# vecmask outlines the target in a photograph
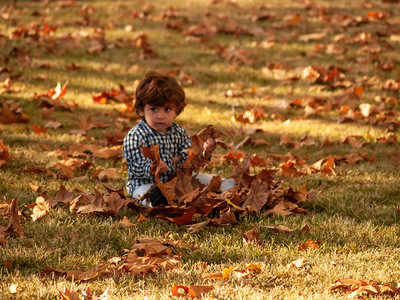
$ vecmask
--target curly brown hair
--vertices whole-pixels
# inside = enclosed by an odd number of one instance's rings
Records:
[[[154,71],[148,71],[145,77],[139,84],[136,90],[135,95],[136,99],[135,104],[135,108],[139,113],[139,110],[143,110],[146,104],[157,106],[163,106],[167,104],[173,104],[176,109],[176,115],[180,114],[186,105],[185,96],[185,92],[176,80],[171,76],[161,74]]]

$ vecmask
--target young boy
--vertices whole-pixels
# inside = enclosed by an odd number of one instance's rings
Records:
[[[190,148],[191,144],[191,139],[184,128],[174,122],[175,117],[179,115],[186,105],[185,94],[182,88],[173,77],[160,74],[150,70],[139,84],[135,94],[136,98],[135,107],[138,113],[142,117],[142,121],[131,129],[125,137],[123,144],[123,150],[128,169],[127,188],[129,193],[132,198],[138,198],[142,196],[147,192],[152,206],[167,205],[168,202],[161,192],[158,186],[154,186],[155,180],[155,175],[150,172],[153,161],[142,154],[142,146],[151,147],[151,145],[159,145],[160,162],[158,166],[160,177],[160,181],[165,182],[186,159],[188,155],[184,150]],[[210,139],[204,143],[203,158],[208,159],[216,147],[215,141]],[[205,174],[199,179],[201,183],[206,184],[211,180],[212,176]],[[146,206],[151,205],[145,200],[140,203]],[[176,158],[181,160],[175,165]]]

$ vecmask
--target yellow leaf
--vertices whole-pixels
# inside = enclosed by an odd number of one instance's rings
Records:
[[[228,279],[230,275],[230,274],[233,270],[236,267],[234,266],[233,266],[229,268],[225,268],[222,273],[223,280],[224,279]]]

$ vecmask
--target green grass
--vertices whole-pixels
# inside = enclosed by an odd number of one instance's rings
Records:
[[[16,1],[14,8],[11,1],[0,1],[0,66],[11,68],[13,92],[0,94],[0,101],[15,100],[30,118],[29,124],[0,124],[0,138],[10,151],[11,158],[0,170],[0,199],[18,199],[25,238],[10,237],[7,244],[0,246],[0,294],[2,299],[61,299],[57,292],[65,287],[78,294],[90,287],[98,296],[108,288],[113,299],[168,299],[172,285],[214,285],[215,289],[207,295],[220,299],[347,299],[347,294],[329,290],[329,285],[339,279],[348,278],[373,280],[395,286],[400,282],[399,162],[392,159],[391,154],[399,152],[398,143],[390,145],[376,141],[386,134],[387,124],[375,124],[364,119],[348,123],[338,123],[337,109],[301,120],[282,121],[270,118],[273,113],[280,113],[287,119],[305,115],[301,107],[282,108],[282,101],[291,102],[306,96],[330,99],[345,92],[344,88],[317,87],[315,83],[302,79],[288,83],[274,79],[273,71],[262,70],[269,62],[290,65],[291,69],[280,73],[301,76],[303,68],[311,65],[326,68],[333,66],[344,68],[343,74],[353,87],[361,87],[366,77],[379,76],[379,84],[366,85],[361,98],[352,104],[357,112],[360,103],[378,104],[375,97],[399,99],[399,90],[386,90],[381,87],[389,79],[398,80],[400,69],[398,58],[400,43],[390,40],[400,23],[400,4],[375,0],[369,1],[312,1],[307,9],[304,1],[177,1],[170,0],[160,3],[148,1],[75,1],[75,6],[63,6],[57,1]],[[245,138],[247,129],[262,129],[251,138],[267,140],[271,145],[257,148],[246,146],[240,149],[251,155],[292,154],[308,158],[307,163],[311,164],[327,156],[366,153],[376,161],[334,167],[338,176],[325,176],[318,173],[298,178],[283,178],[282,185],[298,189],[305,183],[307,190],[319,189],[318,197],[302,205],[310,214],[281,216],[259,214],[242,218],[238,225],[218,228],[208,227],[197,233],[190,233],[184,228],[154,218],[138,223],[139,212],[125,208],[115,217],[70,214],[67,206],[59,205],[51,209],[48,215],[32,223],[30,205],[41,195],[29,187],[30,183],[38,185],[53,199],[62,184],[70,191],[77,189],[91,194],[96,189],[103,193],[106,186],[116,189],[123,187],[127,169],[120,161],[115,165],[122,179],[104,183],[90,177],[95,168],[113,168],[113,159],[89,158],[95,166],[87,170],[76,170],[76,176],[89,175],[85,180],[63,180],[40,174],[27,173],[23,170],[33,164],[49,168],[61,159],[47,154],[51,151],[79,143],[103,144],[105,134],[132,127],[138,120],[117,123],[120,104],[101,105],[92,101],[93,94],[124,85],[128,93],[134,93],[137,83],[149,69],[180,70],[196,79],[198,84],[183,84],[189,103],[177,120],[192,135],[210,123],[226,132],[224,142],[237,144]],[[143,237],[162,238],[166,237],[200,247],[196,251],[184,250],[179,269],[145,276],[110,276],[85,282],[77,282],[53,275],[40,276],[44,268],[85,271],[122,254]],[[44,126],[48,121],[41,118],[39,104],[33,100],[35,93],[41,93],[69,80],[64,101],[80,105],[72,112],[56,108],[53,116],[64,125],[39,136],[33,132],[32,125]],[[220,27],[235,19],[245,29],[261,28],[265,33],[253,36],[218,33],[201,44],[183,34],[189,26],[204,23]],[[232,266],[243,270],[250,262],[261,265],[262,273],[249,280],[230,279],[211,281],[202,280],[203,274],[217,272]],[[213,48],[217,45],[255,51],[254,64],[235,66],[225,58],[217,56]],[[57,31],[40,38],[12,38],[12,31],[34,23],[57,26]],[[233,113],[244,112],[248,106],[264,107],[266,115],[251,125],[235,122]],[[306,134],[319,144],[296,149],[279,145],[282,134],[288,134],[297,141]],[[91,129],[86,137],[68,133],[89,117],[95,122],[110,124],[107,129]],[[156,57],[142,60],[134,38],[142,32],[146,35]],[[160,18],[170,6],[174,7],[181,30],[167,29],[165,25],[169,20]],[[86,51],[102,28],[107,49],[92,54]],[[251,229],[260,229],[260,245],[243,243],[243,233]],[[326,54],[323,49],[315,52],[315,45],[335,44],[348,50],[342,54]],[[359,149],[340,142],[349,135],[361,135],[367,142]],[[329,24],[329,17],[348,16],[364,18],[366,22],[344,26],[339,19]],[[322,31],[327,33],[321,41],[299,42],[298,36]],[[322,241],[318,249],[299,251],[298,246],[310,239]],[[367,21],[366,16],[371,11],[386,12],[388,25],[382,20]],[[205,169],[228,177],[232,169],[228,164]],[[283,225],[297,230],[290,233],[279,233],[265,228],[271,225]],[[93,9],[88,25],[82,24],[81,10],[86,5]],[[225,92],[241,85],[242,98],[226,98]],[[288,263],[303,257],[309,264],[303,268],[287,268]],[[29,65],[19,65],[16,50],[27,52]],[[254,22],[252,16],[270,11],[271,19]],[[377,67],[388,60],[394,61],[394,69],[385,71]],[[121,228],[119,222],[125,216],[137,226]],[[398,104],[392,108],[395,115],[393,123],[400,124]],[[358,42],[357,38],[364,33],[371,34],[371,40]],[[339,143],[326,147],[320,146],[326,138]],[[293,20],[293,14],[300,15],[300,22],[290,25],[286,20]],[[303,234],[298,231],[308,223],[311,232]],[[383,50],[371,55],[367,50],[379,46]],[[73,63],[83,68],[74,71],[65,67]],[[193,268],[201,262],[208,262],[204,269]],[[0,226],[7,226],[8,220],[0,216]],[[10,291],[11,284],[18,284],[16,294]],[[41,149],[38,143],[50,146],[50,151]],[[139,17],[142,10],[149,11],[146,18]],[[265,40],[274,42],[273,47],[265,47]],[[370,59],[369,63],[357,62],[357,58]],[[10,269],[3,264],[8,260],[13,262]],[[254,86],[258,87],[256,94],[248,93]],[[134,11],[140,12],[138,18],[131,17]],[[342,42],[334,41],[344,34]],[[226,150],[218,149],[218,153],[226,154]],[[130,24],[133,31],[124,30]],[[393,131],[400,139],[399,130]],[[384,295],[373,299],[385,299]]]

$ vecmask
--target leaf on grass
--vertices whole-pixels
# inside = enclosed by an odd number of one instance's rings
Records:
[[[251,184],[249,193],[246,200],[245,201],[241,206],[243,208],[247,208],[251,210],[257,211],[261,210],[268,201],[269,195],[269,189],[268,184],[264,183],[261,179],[257,180]]]
[[[2,110],[0,114],[0,124],[5,124],[24,123],[28,123],[29,121],[29,117],[20,109],[10,109],[10,108],[7,103],[3,100],[2,101],[1,99],[0,104],[2,104]]]
[[[48,199],[47,201],[43,196],[39,196],[36,200],[33,209],[32,214],[31,216],[33,221],[35,221],[40,218],[44,216],[49,214],[49,210],[50,208]]]
[[[69,290],[68,288],[64,287],[64,289],[65,290],[61,291],[57,289],[58,293],[60,296],[62,300],[80,300],[80,299],[79,295]]]
[[[321,244],[321,241],[309,240],[306,241],[306,242],[298,246],[298,250],[316,249],[320,248],[319,247],[319,244]]]
[[[104,182],[108,181],[110,179],[120,179],[120,177],[118,173],[117,172],[116,168],[113,168],[105,169],[100,168],[93,172],[92,177],[94,179],[96,178]]]
[[[302,258],[300,259],[296,259],[298,260],[293,261],[287,265],[287,268],[291,268],[295,267],[295,268],[299,269],[307,265],[308,265],[308,261],[306,259]]]
[[[225,269],[221,272],[218,272],[209,274],[205,274],[201,277],[204,279],[216,279],[218,280],[223,279],[227,279],[230,277],[230,273],[234,270],[235,266],[233,266],[229,268],[223,268]]]
[[[119,223],[120,226],[124,228],[134,226],[136,226],[136,224],[130,222],[126,216],[124,216],[123,221],[122,219]]]
[[[74,198],[73,192],[68,191],[61,183],[60,188],[55,198],[49,201],[49,206],[52,207],[59,203],[71,203],[71,202]]]
[[[13,198],[15,199],[11,200],[9,211],[10,211],[10,216],[8,225],[5,227],[0,227],[0,235],[15,235],[20,237],[24,237],[24,233],[21,226],[19,216],[19,208],[17,198]]]
[[[346,279],[341,279],[337,280],[332,284],[330,286],[330,290],[340,289],[345,292],[349,293],[348,298],[351,299],[369,295],[385,295],[394,296],[400,294],[400,289],[386,284],[370,280],[357,280],[348,278]]]
[[[252,243],[259,244],[259,235],[260,231],[256,229],[251,229],[243,234],[243,238],[245,243]]]
[[[278,232],[285,233],[296,231],[294,230],[296,229],[292,229],[282,225],[277,225],[279,226],[264,226],[267,228]]]
[[[189,285],[188,288],[188,292],[191,297],[196,298],[203,298],[204,296],[205,295],[214,289],[214,286],[206,285]]]
[[[141,214],[140,215],[138,219],[138,222],[143,222],[147,220],[148,220],[148,218]]]
[[[62,163],[58,163],[60,162],[56,163],[51,167],[56,170],[59,178],[67,179],[71,179],[75,176],[73,168]]]

